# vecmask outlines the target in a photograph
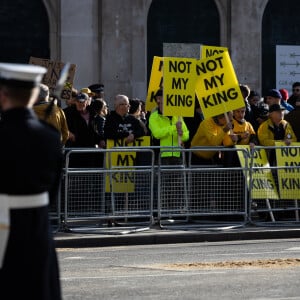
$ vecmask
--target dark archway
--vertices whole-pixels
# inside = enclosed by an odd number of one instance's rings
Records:
[[[28,1],[20,0],[2,0],[0,8],[0,38],[1,42],[0,51],[0,62],[9,62],[28,63],[30,55],[31,56],[46,58],[50,58],[49,35],[49,27],[48,16],[42,0],[32,0]]]
[[[147,52],[148,79],[150,74],[152,64],[153,56],[163,56],[163,43],[193,43],[213,45],[219,45],[220,41],[220,24],[218,10],[213,0],[184,0],[153,0],[149,10],[147,24]]]
[[[276,87],[276,45],[300,45],[300,21],[298,7],[299,9],[299,0],[287,0],[283,2],[282,0],[270,0],[267,5],[264,13],[262,25],[262,92],[263,94],[269,89]]]

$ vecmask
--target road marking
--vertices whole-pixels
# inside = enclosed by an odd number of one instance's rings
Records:
[[[181,272],[171,273],[167,272],[163,274],[149,274],[129,275],[124,275],[114,276],[116,275],[108,276],[100,276],[80,277],[63,277],[60,279],[65,281],[82,280],[101,279],[105,279],[105,280],[109,279],[126,278],[126,279],[131,278],[138,278],[143,277],[141,278],[150,277],[157,277],[176,276],[193,276],[200,275],[219,274],[223,274],[227,273],[226,271],[222,271],[214,272],[209,271],[205,272]]]
[[[291,248],[285,249],[285,251],[300,251],[300,247],[293,247]]]
[[[253,300],[291,300],[296,299],[294,300],[299,300],[299,296],[295,297],[282,297],[276,298],[278,297],[274,298],[268,298],[270,297],[266,298],[253,298]]]

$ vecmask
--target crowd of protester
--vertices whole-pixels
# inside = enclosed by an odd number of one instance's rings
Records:
[[[300,141],[300,128],[299,124],[300,110],[300,82],[295,82],[292,87],[292,94],[289,98],[287,89],[270,89],[262,98],[257,91],[251,89],[246,85],[239,85],[245,102],[244,107],[210,118],[204,119],[197,97],[195,95],[195,110],[194,117],[164,116],[162,112],[163,104],[163,89],[158,90],[155,95],[155,99],[157,106],[152,112],[145,111],[145,101],[118,94],[110,103],[114,106],[109,110],[108,102],[105,97],[103,84],[93,84],[78,90],[73,87],[70,99],[66,99],[63,110],[57,102],[49,111],[51,95],[49,95],[49,89],[45,84],[40,84],[40,94],[33,108],[38,118],[50,124],[60,131],[62,144],[67,148],[99,148],[106,149],[106,139],[124,139],[126,145],[138,138],[147,135],[151,136],[151,146],[181,147],[188,148],[194,147],[221,146],[232,147],[236,145],[250,145],[274,146],[276,141],[282,141],[289,146],[291,142]],[[224,163],[224,156],[218,151],[198,151],[194,149],[191,160],[193,164],[206,165]],[[179,164],[181,153],[175,150],[169,150],[162,153],[162,163],[167,164]],[[83,156],[74,163],[79,167],[84,166],[89,167],[97,165],[95,155],[94,159],[84,160]]]

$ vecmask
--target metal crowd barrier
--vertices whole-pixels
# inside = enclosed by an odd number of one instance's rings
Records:
[[[145,229],[149,228],[153,221],[153,180],[154,154],[151,149],[144,149],[124,147],[122,148],[114,148],[106,150],[96,149],[73,149],[67,150],[66,154],[64,184],[64,209],[63,220],[65,229],[81,231],[87,229],[90,231],[111,226],[116,224],[124,229],[124,225],[131,226],[135,226],[133,230],[137,230],[137,223]],[[80,168],[76,167],[77,159],[77,155],[83,155],[91,159],[91,164],[98,158],[101,162],[102,167],[96,167]],[[75,166],[71,165],[75,162]],[[87,159],[85,162],[89,163]]]
[[[200,226],[208,228],[223,226],[244,226],[247,221],[247,189],[245,183],[245,177],[248,171],[248,167],[229,167],[221,165],[193,165],[190,160],[193,151],[220,151],[233,154],[239,152],[243,152],[247,161],[246,151],[243,149],[207,147],[196,147],[189,149],[180,149],[182,160],[181,165],[160,165],[158,178],[159,182],[158,209],[158,219],[162,227],[173,227],[179,223],[184,227],[191,226]],[[164,153],[170,150],[160,150],[160,159]]]
[[[256,147],[252,150],[240,148],[210,147],[198,147],[189,149],[150,147],[117,147],[110,149],[80,148],[66,149],[64,175],[59,203],[52,210],[52,217],[60,220],[64,230],[91,231],[104,229],[108,232],[115,232],[115,227],[120,227],[121,233],[148,229],[156,223],[162,228],[188,227],[213,228],[252,225],[264,225],[299,224],[300,178],[300,163],[294,162],[269,165],[268,159],[261,154],[274,156],[274,151],[290,152],[292,157],[300,154],[300,147],[276,147]],[[215,151],[234,158],[225,164],[196,165],[191,162],[192,151]],[[181,154],[181,158],[176,165],[164,164],[162,158],[163,154],[171,150]],[[76,159],[78,155],[85,158],[85,163],[92,163],[89,167],[76,166]],[[243,163],[236,164],[237,157],[243,157]]]
[[[249,218],[252,224],[259,225],[281,226],[285,224],[289,226],[293,224],[299,226],[300,182],[300,164],[299,160],[300,154],[300,146],[274,146],[272,147],[255,147],[253,154],[250,158],[249,162],[250,176],[250,182],[251,182],[249,198]],[[263,155],[267,155],[268,163],[262,163]]]

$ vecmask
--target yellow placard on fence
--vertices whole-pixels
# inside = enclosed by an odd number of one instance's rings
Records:
[[[196,59],[188,58],[166,57],[164,58],[163,69],[164,92],[163,97],[163,115],[170,116],[194,117],[195,95],[195,89],[196,75],[195,71]]]
[[[286,146],[284,142],[276,142],[275,145],[279,147],[285,147],[283,148],[276,148],[276,154],[277,166],[281,167],[285,166],[290,168],[281,169],[277,169],[280,199],[299,200],[300,198],[300,148],[296,148],[292,146],[300,146],[300,143],[292,143],[290,147]]]
[[[154,97],[157,91],[158,90],[163,87],[163,58],[161,57],[154,56],[152,66],[148,89],[146,101],[146,111],[152,111],[156,106],[155,98]]]
[[[272,173],[270,167],[267,157],[266,151],[263,149],[255,149],[253,152],[253,167],[254,167],[252,175],[252,193],[251,195],[252,199],[279,199],[278,193]],[[248,159],[247,161],[249,166],[250,163],[250,155],[251,157],[250,147],[247,145],[236,145],[235,147],[238,149],[243,149],[247,150]],[[246,152],[238,151],[237,150],[240,163],[243,168],[245,168],[246,160],[244,156]],[[248,171],[247,186],[250,187],[250,175]]]
[[[136,165],[136,157],[137,153],[133,151],[122,151],[118,152],[108,152],[106,158],[106,169],[110,170],[113,169],[117,171],[106,175],[105,190],[106,192],[123,193],[133,193],[135,190],[135,179],[136,173],[130,172],[131,168]],[[150,146],[150,136],[144,136],[139,138],[138,138],[132,143],[125,145],[125,139],[121,140],[107,140],[107,150],[116,147],[133,147]],[[122,172],[118,172],[118,166],[121,171],[122,168]]]
[[[228,51],[228,48],[226,47],[215,46],[201,45],[200,48],[200,59],[208,58],[221,53]]]
[[[196,66],[197,79],[196,82],[196,92],[204,117],[207,118],[222,114],[231,110],[237,109],[245,106],[245,102],[241,93],[238,81],[228,52],[227,51],[209,58],[198,60]]]
[[[65,63],[57,61],[46,59],[34,57],[30,57],[29,64],[38,65],[42,66],[46,68],[47,68],[47,72],[43,78],[42,83],[48,86],[50,91],[50,94],[52,94],[56,86],[62,70],[65,65]],[[76,69],[76,65],[71,63],[68,76],[63,90],[61,96],[62,99],[71,99],[72,86],[73,84]]]

